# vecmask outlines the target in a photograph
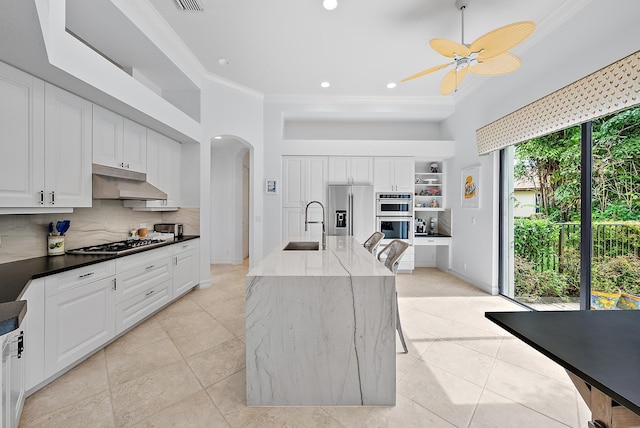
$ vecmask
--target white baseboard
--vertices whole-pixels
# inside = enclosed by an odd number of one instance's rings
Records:
[[[493,293],[492,287],[488,284],[485,284],[477,281],[454,269],[449,269],[449,273],[458,278],[462,280],[491,295],[497,295],[497,292]]]

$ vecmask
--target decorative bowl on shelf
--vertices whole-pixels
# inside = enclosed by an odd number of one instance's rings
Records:
[[[434,178],[426,178],[422,180],[425,181],[423,182],[430,184],[436,184],[438,180]]]

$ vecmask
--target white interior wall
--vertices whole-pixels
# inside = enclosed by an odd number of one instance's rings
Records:
[[[456,156],[447,164],[450,171],[447,198],[452,209],[454,229],[452,252],[452,272],[489,292],[498,293],[498,211],[498,155],[478,156],[476,147],[475,130],[630,54],[637,51],[640,28],[635,22],[635,17],[623,12],[627,9],[631,10],[635,0],[621,0],[613,3],[604,1],[594,0],[586,7],[578,11],[570,21],[546,35],[543,40],[526,51],[521,69],[511,74],[493,77],[481,77],[483,84],[470,94],[464,94],[465,86],[460,87],[461,96],[453,116],[444,123],[456,143]],[[481,209],[464,209],[460,207],[461,169],[471,165],[481,165],[480,200]]]
[[[238,142],[237,148],[242,147],[250,150],[251,163],[250,214],[250,261],[251,265],[263,258],[263,194],[262,190],[263,176],[263,98],[258,94],[224,86],[213,80],[206,80],[201,89],[203,98],[202,117],[203,134],[206,141],[211,142],[216,135]],[[210,167],[210,174],[204,178],[207,187],[201,200],[202,207],[207,206],[210,211],[207,215],[201,212],[201,218],[206,219],[209,238],[206,245],[213,252],[206,254],[207,260],[200,263],[206,265],[208,275],[210,263],[224,260],[225,254],[235,254],[236,238],[219,235],[228,230],[236,231],[241,228],[242,216],[237,212],[233,215],[229,215],[228,208],[229,203],[224,200],[217,200],[219,189],[237,189],[241,184],[241,176],[227,175],[227,165],[239,163],[241,174],[241,162],[234,162],[239,151],[221,152],[212,147],[211,153],[202,153]],[[232,204],[236,204],[236,198],[241,198],[241,193],[234,192],[227,195],[233,198]],[[215,226],[224,232],[211,230]]]

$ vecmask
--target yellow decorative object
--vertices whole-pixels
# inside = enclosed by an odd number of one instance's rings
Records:
[[[615,309],[618,302],[621,296],[621,292],[619,291],[616,293],[608,293],[596,291],[591,291],[591,309],[598,310],[610,310]]]
[[[620,297],[617,303],[617,308],[623,310],[640,310],[640,296],[638,296],[626,293],[623,292]]]

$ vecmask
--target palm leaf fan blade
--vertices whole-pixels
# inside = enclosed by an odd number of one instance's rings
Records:
[[[440,91],[444,96],[456,90],[459,85],[468,71],[468,67],[464,67],[459,70],[458,69],[454,69],[447,73],[443,79],[440,87]]]
[[[469,66],[469,71],[472,73],[482,75],[497,75],[510,73],[518,69],[521,64],[521,60],[516,56],[510,53],[506,52],[497,56],[482,61],[475,65]]]
[[[438,38],[436,39],[432,39],[430,42],[431,47],[437,52],[446,57],[453,58],[457,55],[460,56],[467,56],[471,53],[470,48],[460,43],[446,39]]]
[[[450,65],[451,63],[452,62],[447,62],[449,63],[442,64],[428,69],[415,74],[401,80],[401,82],[403,82],[420,77],[421,77],[425,75],[439,70]]]
[[[535,24],[530,21],[524,21],[511,24],[494,30],[476,39],[469,47],[470,52],[479,52],[477,60],[482,60],[492,58],[501,54],[509,50],[523,41],[535,30]]]

